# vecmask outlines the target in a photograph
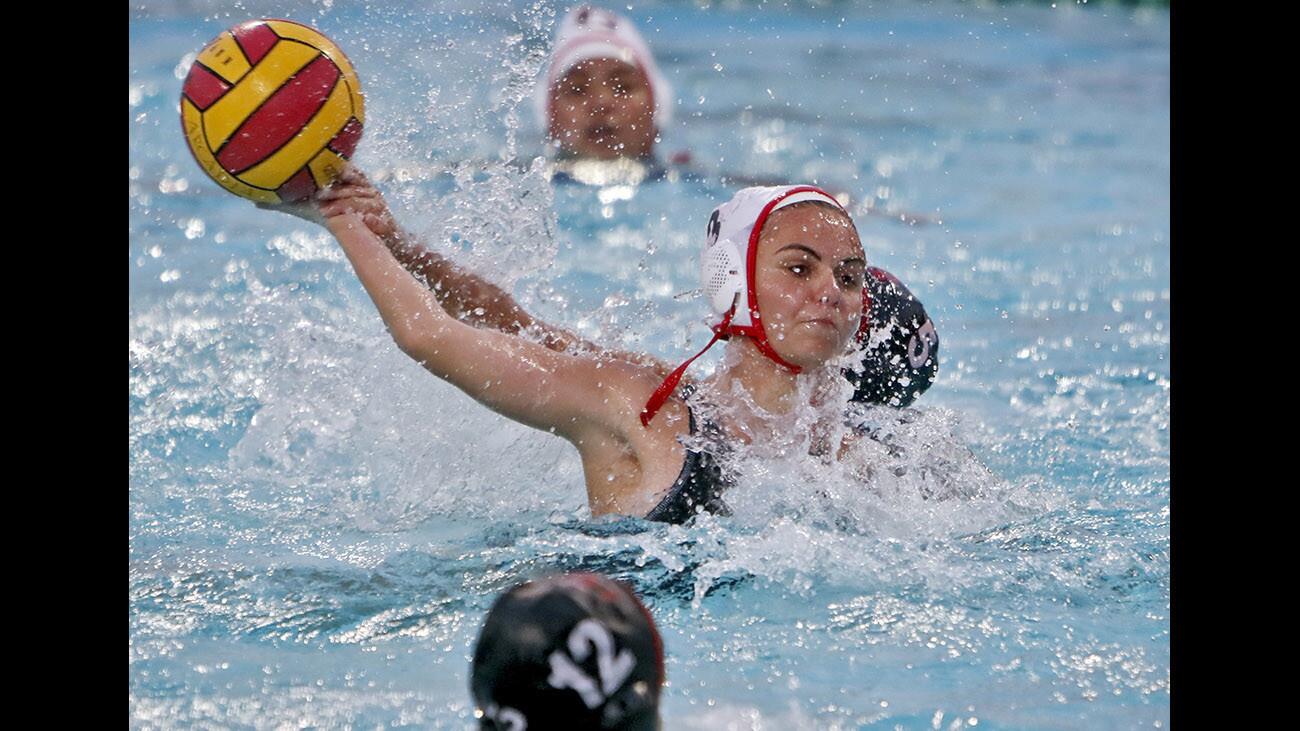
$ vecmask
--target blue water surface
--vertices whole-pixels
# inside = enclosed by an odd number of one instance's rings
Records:
[[[563,6],[508,3],[198,2],[132,4],[129,66],[129,723],[135,728],[472,727],[466,677],[475,634],[494,596],[517,581],[559,569],[599,570],[630,582],[646,599],[664,635],[668,664],[664,728],[1160,729],[1169,723],[1169,12],[1090,4],[636,2],[617,7],[639,23],[677,91],[677,118],[663,136],[662,150],[690,149],[701,176],[629,186],[553,185],[547,178],[528,98]],[[676,295],[696,288],[696,258],[708,212],[735,190],[720,173],[772,176],[847,190],[869,259],[897,274],[925,303],[943,340],[939,380],[894,431],[905,453],[871,455],[881,469],[866,486],[813,459],[771,460],[735,498],[736,515],[681,527],[589,518],[577,453],[561,440],[503,420],[431,376],[397,350],[335,243],[316,225],[256,208],[208,181],[185,149],[178,119],[178,89],[194,53],[221,30],[250,17],[287,17],[316,26],[345,48],[363,80],[368,120],[356,161],[377,179],[400,219],[437,248],[512,289],[528,309],[594,339],[678,360],[708,342],[700,301]],[[938,482],[955,488],[949,499],[921,499]],[[713,351],[695,367],[706,374],[721,354]]]

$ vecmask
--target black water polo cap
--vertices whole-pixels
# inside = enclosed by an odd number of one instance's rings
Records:
[[[664,677],[662,641],[647,609],[627,585],[593,573],[571,573],[531,581],[510,589],[495,602],[486,619],[475,648],[471,674],[471,689],[480,729],[508,731],[541,731],[546,729],[654,731],[659,728],[658,704]]]
[[[845,369],[844,374],[856,388],[852,401],[898,407],[908,406],[931,386],[937,376],[938,366],[939,338],[933,324],[919,300],[891,273],[876,267],[869,267],[866,274],[866,285],[871,299],[869,335],[860,368]]]

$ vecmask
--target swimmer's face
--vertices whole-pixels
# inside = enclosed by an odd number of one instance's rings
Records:
[[[627,157],[640,159],[651,156],[656,134],[653,121],[654,102],[647,76],[636,66],[616,59],[600,58],[580,62],[566,72],[550,90],[549,138],[558,144],[562,152],[573,156],[606,160]]]
[[[776,211],[765,222],[759,238],[755,274],[758,305],[764,328],[771,346],[786,361],[805,368],[818,367],[845,353],[860,324],[863,303],[862,296],[866,262],[856,229],[847,215],[829,205],[807,202]]]

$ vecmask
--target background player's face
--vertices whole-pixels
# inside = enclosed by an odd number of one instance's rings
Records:
[[[638,67],[616,59],[600,58],[581,62],[566,72],[550,90],[549,137],[558,143],[562,151],[571,155],[607,160],[623,157],[646,158],[652,154],[656,132],[653,121],[654,103],[652,92],[646,76]]]

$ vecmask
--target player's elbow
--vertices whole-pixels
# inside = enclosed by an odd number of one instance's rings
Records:
[[[389,328],[390,334],[398,348],[405,354],[415,360],[422,362],[426,361],[435,351],[434,345],[428,333],[418,328],[403,325]]]

